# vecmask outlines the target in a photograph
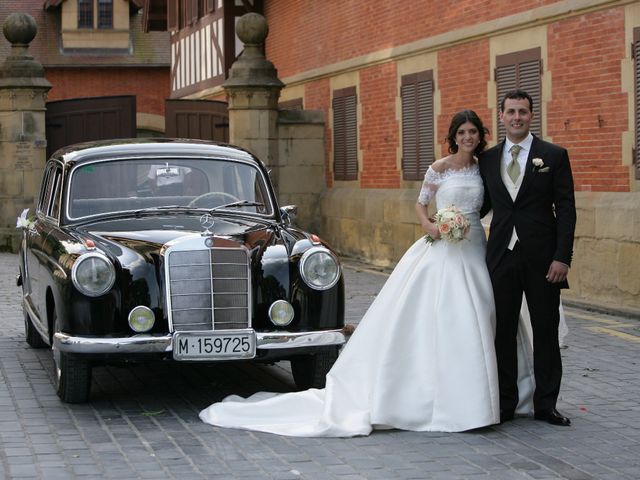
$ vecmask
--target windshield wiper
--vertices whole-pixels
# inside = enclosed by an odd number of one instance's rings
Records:
[[[138,216],[146,212],[168,211],[177,210],[187,212],[200,213],[205,212],[212,213],[222,209],[239,208],[249,206],[264,207],[263,203],[251,201],[243,200],[217,206],[209,209],[207,208],[179,205],[166,205],[134,210],[135,215]]]
[[[135,210],[134,212],[136,216],[146,212],[167,211],[175,210],[192,212],[196,213],[202,211],[202,209],[181,205],[164,205],[162,206],[151,207]]]
[[[235,208],[243,207],[247,206],[264,207],[264,204],[259,202],[244,200],[239,201],[221,205],[209,209],[209,212],[213,212],[220,209]]]

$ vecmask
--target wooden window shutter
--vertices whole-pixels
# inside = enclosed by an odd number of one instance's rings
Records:
[[[635,149],[634,153],[635,173],[635,178],[640,181],[640,27],[636,27],[633,31],[634,39],[633,50],[635,81]]]
[[[167,0],[167,29],[171,32],[175,32],[179,30],[179,0]]]
[[[535,114],[531,123],[530,131],[540,138],[542,134],[541,93],[541,77],[542,65],[540,47],[496,57],[496,66],[495,77],[497,88],[498,111],[503,97],[508,92],[515,89],[520,89],[525,91],[532,97]],[[505,129],[501,122],[498,122],[498,141],[502,140],[506,135]]]
[[[355,86],[343,89],[334,91],[334,96],[332,104],[333,108],[333,129],[334,151],[334,180],[357,180],[358,171],[357,152],[357,99]]]
[[[434,159],[434,143],[433,78],[432,70],[403,76],[401,80],[402,126],[402,168],[404,180],[421,180]]]

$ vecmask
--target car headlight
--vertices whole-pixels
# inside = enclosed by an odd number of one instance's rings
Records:
[[[285,326],[291,323],[294,317],[294,310],[291,304],[284,300],[276,300],[270,307],[268,313],[271,322],[278,326]]]
[[[72,281],[75,287],[82,293],[87,296],[96,297],[102,295],[110,290],[115,281],[115,270],[113,264],[105,255],[95,252],[80,255],[72,267]]]
[[[153,326],[155,322],[155,316],[151,309],[145,306],[135,306],[130,312],[128,318],[128,322],[132,330],[138,333],[146,332],[150,330]]]
[[[303,279],[307,285],[316,290],[325,290],[331,288],[338,282],[340,275],[340,267],[337,259],[334,254],[324,247],[313,247],[306,251],[302,256],[300,263],[300,272]]]

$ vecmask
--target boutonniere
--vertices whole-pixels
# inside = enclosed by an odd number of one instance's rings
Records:
[[[543,173],[548,172],[550,168],[547,166],[545,166],[543,159],[539,158],[534,158],[533,160],[532,158],[533,170],[534,172],[538,172]]]

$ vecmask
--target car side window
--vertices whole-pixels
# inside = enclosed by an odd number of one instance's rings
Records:
[[[60,208],[60,194],[62,174],[62,168],[54,163],[50,163],[45,170],[38,206],[37,208],[38,212],[48,217],[57,218]]]
[[[58,166],[53,173],[52,188],[52,194],[50,200],[48,204],[48,210],[47,215],[57,220],[60,210],[61,194],[62,169]]]
[[[47,208],[49,203],[49,199],[51,194],[51,186],[53,178],[53,171],[55,167],[53,164],[48,164],[46,168],[44,174],[43,179],[37,211],[42,214],[47,215]]]

